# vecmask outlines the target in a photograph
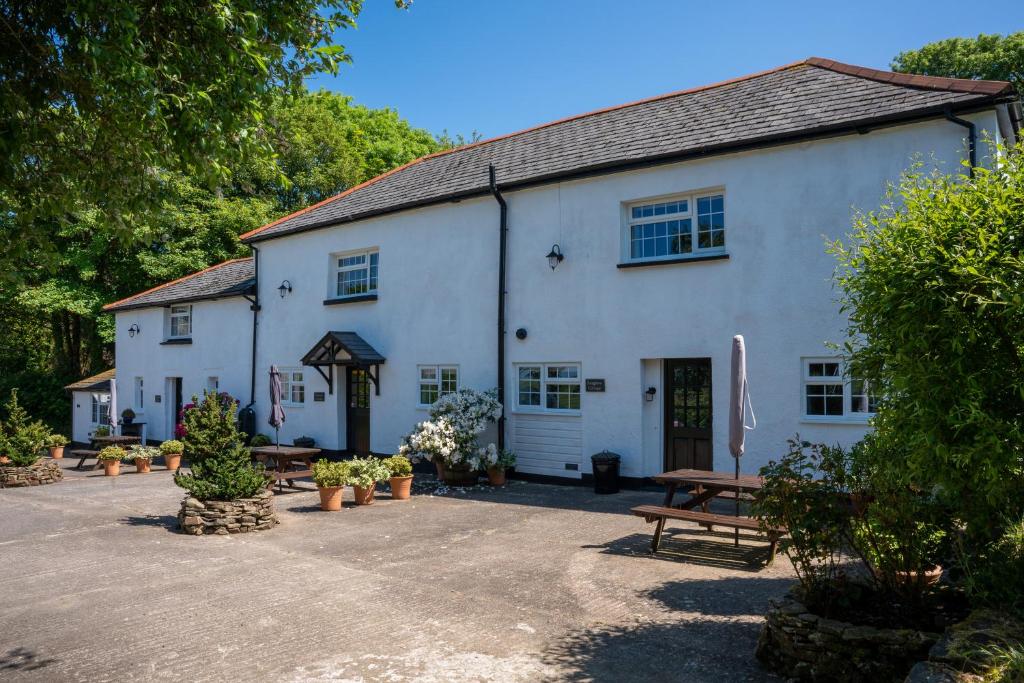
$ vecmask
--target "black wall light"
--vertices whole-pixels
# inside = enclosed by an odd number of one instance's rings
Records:
[[[292,285],[288,279],[282,281],[281,285],[278,288],[279,293],[281,298],[283,298],[288,294],[292,292]]]
[[[557,243],[552,246],[551,250],[546,256],[548,263],[552,270],[556,268],[560,262],[564,261],[564,257],[558,244]]]
[[[141,333],[141,328],[135,322],[128,328],[128,333],[131,338]]]
[[[653,402],[656,394],[656,388],[652,386],[648,388],[645,392],[645,400],[648,402]]]

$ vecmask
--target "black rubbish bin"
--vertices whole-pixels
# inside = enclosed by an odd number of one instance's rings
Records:
[[[611,494],[618,493],[620,489],[619,471],[621,456],[607,451],[602,452],[591,456],[594,481],[594,489],[596,494]]]

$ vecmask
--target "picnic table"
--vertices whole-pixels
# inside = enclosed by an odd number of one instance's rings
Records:
[[[279,491],[283,490],[286,481],[289,488],[302,489],[294,484],[294,479],[312,476],[312,457],[320,454],[321,449],[290,446],[266,446],[250,448],[250,453],[266,466],[271,477],[269,484],[271,489],[276,482]],[[306,469],[288,469],[294,466],[298,466],[298,462],[304,465]]]
[[[92,449],[75,449],[70,452],[71,457],[78,456],[80,459],[75,469],[81,470],[86,459],[97,457],[100,449],[106,446],[126,446],[140,443],[142,439],[138,436],[126,435],[109,435],[105,436],[92,436],[91,441]],[[98,459],[92,469],[99,469],[102,464]]]
[[[666,520],[673,519],[695,522],[709,529],[719,526],[756,531],[760,531],[760,524],[757,519],[747,516],[733,516],[709,512],[709,502],[716,497],[737,499],[758,492],[762,487],[762,478],[756,475],[736,475],[732,473],[687,469],[681,469],[662,473],[652,478],[666,487],[666,491],[663,506],[643,505],[632,508],[631,513],[645,518],[647,522],[656,522],[651,553],[657,552]],[[767,565],[774,561],[779,538],[786,533],[786,529],[776,528],[767,531],[770,547]],[[684,486],[692,487],[689,498],[679,503],[674,500],[677,490]]]

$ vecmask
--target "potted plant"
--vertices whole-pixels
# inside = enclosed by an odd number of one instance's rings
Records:
[[[381,459],[372,456],[365,458],[355,458],[350,461],[350,481],[354,487],[355,501],[357,505],[369,505],[373,503],[376,484],[389,478],[390,472]]]
[[[122,423],[124,425],[131,425],[133,421],[136,416],[135,412],[131,408],[127,408],[121,413]]]
[[[160,455],[160,450],[154,447],[138,445],[134,445],[129,448],[128,457],[134,461],[137,473],[149,473],[151,470],[151,463],[154,458]]]
[[[344,486],[349,482],[351,468],[349,462],[333,462],[325,458],[322,458],[313,464],[312,471],[312,477],[318,488],[321,502],[321,509],[325,511],[337,511],[341,509]]]
[[[63,434],[53,433],[47,437],[46,444],[49,450],[50,457],[53,459],[59,459],[63,458],[64,447],[68,444],[68,439]]]
[[[93,437],[105,437],[110,435],[110,427],[103,425],[99,425],[101,426],[97,426],[93,433]]]
[[[272,440],[268,436],[264,434],[256,434],[251,437],[249,444],[250,448],[263,447],[268,446],[272,444]]]
[[[499,453],[492,443],[489,446],[481,450],[481,467],[486,470],[488,478],[489,484],[493,486],[505,486],[507,479],[507,470],[515,465],[516,461],[515,453],[507,449],[502,449]]]
[[[127,456],[126,451],[118,446],[109,446],[104,448],[98,453],[97,458],[103,464],[105,472],[105,476],[118,476],[120,473],[120,464]]]
[[[388,469],[390,474],[389,481],[391,492],[391,496],[393,500],[407,500],[410,496],[413,477],[411,460],[401,455],[395,455],[382,461]]]
[[[177,440],[170,440],[162,442],[159,448],[162,455],[166,467],[170,470],[178,470],[180,467],[181,458],[184,450],[184,446],[182,442]]]
[[[293,440],[293,444],[295,447],[306,448],[315,448],[315,440],[311,437],[305,436],[301,436]]]

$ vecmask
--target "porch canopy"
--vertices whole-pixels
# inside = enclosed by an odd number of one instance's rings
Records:
[[[356,367],[365,371],[375,388],[375,393],[380,396],[379,377],[379,365],[385,363],[385,358],[355,332],[339,331],[332,331],[325,334],[302,359],[302,365],[313,367],[327,382],[330,393],[333,394],[334,366]]]

